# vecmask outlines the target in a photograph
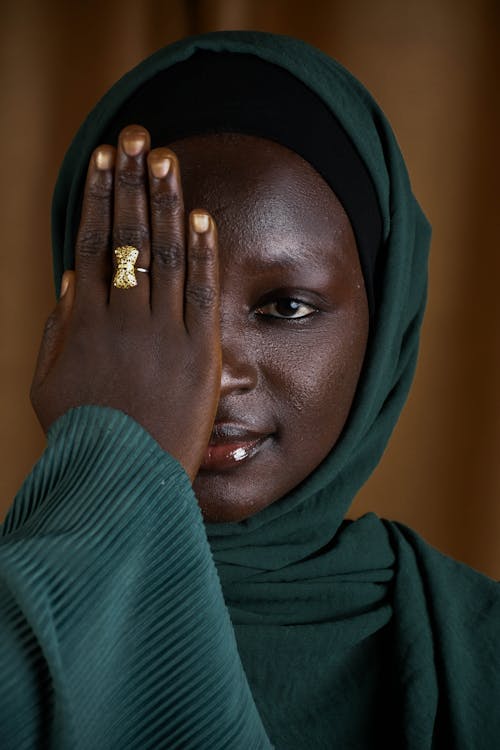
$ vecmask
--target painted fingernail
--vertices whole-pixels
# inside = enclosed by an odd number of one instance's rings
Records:
[[[95,164],[98,169],[103,171],[109,169],[113,166],[113,154],[112,150],[108,149],[98,149],[95,155]]]
[[[132,131],[124,135],[122,141],[123,149],[128,156],[138,156],[142,151],[146,143],[146,136],[144,132],[140,131]]]
[[[192,225],[195,232],[199,233],[203,233],[207,231],[209,227],[210,220],[208,214],[203,213],[194,212],[191,216]]]
[[[171,165],[171,160],[168,156],[151,160],[151,166],[150,164],[151,171],[154,177],[158,178],[162,178],[166,177],[170,169]]]

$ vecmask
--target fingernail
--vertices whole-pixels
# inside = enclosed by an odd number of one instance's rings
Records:
[[[192,225],[195,232],[200,233],[206,232],[209,227],[209,218],[208,214],[194,212],[191,216]]]
[[[95,164],[98,169],[103,171],[111,168],[113,164],[113,151],[106,149],[99,149],[95,155]]]
[[[170,169],[171,165],[171,160],[168,156],[151,160],[151,166],[150,164],[151,171],[154,177],[158,178],[162,178],[166,177]]]
[[[65,274],[64,273],[61,282],[60,295],[60,299],[63,298],[67,291],[69,287],[69,279],[67,275]]]
[[[146,137],[144,133],[140,131],[134,131],[136,132],[131,132],[123,136],[122,144],[125,152],[128,156],[138,156],[144,148],[146,141]]]

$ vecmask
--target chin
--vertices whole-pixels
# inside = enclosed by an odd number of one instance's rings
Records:
[[[228,478],[221,479],[219,475],[211,476],[207,473],[201,473],[196,478],[193,484],[193,488],[205,523],[225,523],[242,521],[254,515],[272,503],[273,499],[259,492],[257,487],[253,486],[250,492],[243,492],[241,485],[236,489]]]

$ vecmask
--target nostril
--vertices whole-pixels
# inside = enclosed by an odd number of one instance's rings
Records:
[[[237,358],[227,358],[223,351],[223,356],[221,376],[221,393],[240,392],[251,390],[254,388],[257,382],[257,370],[254,363],[250,359]]]

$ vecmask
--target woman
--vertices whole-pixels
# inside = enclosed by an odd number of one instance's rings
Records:
[[[155,54],[114,86],[82,125],[63,164],[54,199],[54,263],[60,300],[46,330],[31,394],[35,409],[48,435],[47,449],[20,491],[4,525],[1,552],[2,747],[123,748],[324,748],[329,747],[492,748],[499,734],[498,584],[430,548],[413,531],[370,514],[354,522],[343,520],[351,500],[379,460],[406,397],[414,369],[425,296],[429,228],[411,192],[402,158],[385,118],[362,86],[331,59],[296,39],[254,32],[221,32],[183,40]]]

